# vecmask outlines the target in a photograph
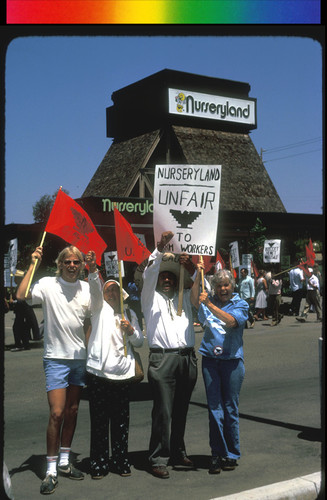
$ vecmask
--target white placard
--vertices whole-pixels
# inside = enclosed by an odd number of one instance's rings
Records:
[[[168,250],[174,253],[180,253],[185,252],[191,255],[215,255],[215,251],[218,222],[221,176],[221,165],[156,165],[155,171],[154,194],[154,231],[155,243],[160,241],[161,235],[165,230],[174,232],[174,238],[170,241]]]
[[[230,253],[232,266],[234,269],[239,267],[240,265],[239,254],[238,241],[235,241],[229,244],[230,249]]]
[[[118,266],[118,262],[117,251],[112,251],[110,252],[106,252],[103,254],[106,273],[107,277],[111,276],[115,277],[119,277]],[[121,274],[123,278],[124,276],[124,265],[122,261],[121,263]]]
[[[272,240],[265,240],[264,244],[263,257],[263,262],[268,263],[279,263],[280,261],[280,252],[281,240],[279,239],[274,239]]]

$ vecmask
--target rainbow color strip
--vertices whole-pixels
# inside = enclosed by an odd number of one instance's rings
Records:
[[[7,0],[7,24],[321,24],[321,7],[320,0]]]

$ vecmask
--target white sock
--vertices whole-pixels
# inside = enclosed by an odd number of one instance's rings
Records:
[[[50,474],[54,476],[57,476],[57,462],[58,456],[47,456],[47,470],[46,475]]]
[[[59,466],[64,466],[69,464],[69,457],[71,448],[61,447],[60,448],[60,453],[59,462]]]

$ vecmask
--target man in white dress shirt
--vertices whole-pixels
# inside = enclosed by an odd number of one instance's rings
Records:
[[[173,238],[173,232],[167,231],[162,234],[161,239],[156,248],[149,258],[148,264],[143,273],[143,285],[141,297],[142,308],[146,326],[146,331],[150,352],[149,358],[148,379],[153,391],[152,427],[149,450],[149,458],[152,474],[157,477],[164,479],[170,477],[167,468],[168,463],[185,467],[194,468],[193,462],[186,455],[184,437],[187,413],[191,395],[197,379],[197,361],[194,349],[195,338],[193,324],[193,314],[190,299],[190,290],[184,290],[182,311],[181,316],[177,315],[178,300],[178,276],[179,272],[175,273],[170,270],[163,270],[162,266],[165,246]],[[195,267],[190,261],[189,256],[182,254],[179,259],[180,263],[193,274]]]

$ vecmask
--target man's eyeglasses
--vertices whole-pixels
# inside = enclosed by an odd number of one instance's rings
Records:
[[[63,261],[64,265],[69,266],[67,265],[74,264],[76,266],[81,264],[81,261],[79,260],[65,260]]]

